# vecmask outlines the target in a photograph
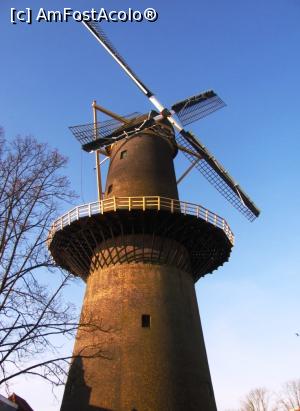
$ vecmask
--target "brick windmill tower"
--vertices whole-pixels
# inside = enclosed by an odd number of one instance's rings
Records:
[[[150,100],[157,110],[144,115],[134,114],[122,117],[93,103],[94,123],[70,128],[85,151],[96,151],[99,201],[77,207],[60,218],[53,224],[49,238],[49,249],[57,264],[87,282],[80,323],[90,323],[90,327],[78,329],[74,351],[76,357],[71,366],[60,411],[216,411],[216,406],[197,304],[194,284],[199,278],[216,269],[228,260],[233,244],[233,234],[224,219],[200,206],[179,201],[177,185],[193,167],[197,168],[230,202],[252,221],[260,212],[243,191],[193,134],[184,129],[174,118],[175,114],[184,126],[222,107],[225,103],[211,90],[173,105],[171,110],[164,108],[149,89],[142,83],[111,44],[95,22],[83,23]],[[176,181],[173,161],[180,149],[192,162],[187,171]],[[102,196],[99,153],[105,154],[110,161],[104,196]],[[97,111],[101,111],[113,118],[100,124],[97,120]]]

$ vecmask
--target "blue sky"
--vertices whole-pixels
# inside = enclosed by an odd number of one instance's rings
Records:
[[[299,106],[300,84],[299,78],[300,68],[299,46],[300,42],[300,4],[298,0],[255,0],[246,2],[238,0],[136,1],[114,1],[78,0],[74,2],[63,0],[2,0],[0,6],[0,114],[0,121],[9,139],[18,134],[31,134],[57,148],[69,157],[68,173],[74,187],[81,196],[80,202],[94,201],[96,197],[93,156],[83,152],[66,127],[92,121],[91,103],[94,98],[102,105],[122,114],[138,111],[143,112],[152,108],[147,100],[84,28],[80,23],[41,23],[12,25],[9,21],[10,7],[55,10],[72,7],[80,10],[103,7],[118,9],[155,7],[160,17],[155,23],[112,23],[102,25],[105,31],[135,71],[166,105],[207,89],[215,89],[227,104],[226,108],[189,127],[230,172],[262,210],[261,218],[250,224],[219,196],[197,172],[193,171],[180,186],[180,199],[203,205],[225,217],[236,235],[236,243],[229,262],[213,274],[199,281],[196,288],[218,408],[223,411],[238,404],[240,398],[251,388],[262,385],[277,390],[282,382],[299,377],[300,355],[300,340],[294,333],[300,330],[299,274],[300,198],[299,194],[300,110]],[[59,403],[52,399],[50,390],[42,384],[34,383],[39,389],[32,392],[29,381],[21,380],[14,386],[17,393],[26,397],[34,408],[49,411],[59,410]],[[83,288],[78,281],[69,292],[80,306]],[[187,162],[181,157],[175,160],[178,174],[187,167]]]

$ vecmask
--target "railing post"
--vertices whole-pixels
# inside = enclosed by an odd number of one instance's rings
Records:
[[[129,197],[129,203],[128,208],[130,212],[131,210],[131,197]]]
[[[158,196],[158,210],[160,210],[161,206],[160,196],[159,198]]]
[[[214,224],[216,227],[217,223],[217,216],[218,215],[214,214]]]
[[[143,197],[143,211],[147,210],[146,209],[146,200],[144,195]]]
[[[184,215],[186,215],[186,203],[184,201]]]
[[[118,210],[117,209],[116,198],[115,196],[113,197],[114,201],[114,211]]]
[[[63,222],[61,217],[60,222],[61,229],[63,229]]]
[[[174,210],[174,199],[171,199],[171,211],[173,214]]]
[[[76,215],[78,221],[79,219],[79,207],[77,207],[76,210]]]
[[[68,222],[69,226],[71,223],[70,216],[70,212],[68,212]]]
[[[199,217],[199,206],[197,206],[196,211],[196,215],[198,219]]]
[[[89,212],[89,217],[91,217],[91,203],[89,203],[89,208],[88,206]]]

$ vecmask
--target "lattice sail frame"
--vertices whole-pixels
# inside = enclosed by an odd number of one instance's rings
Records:
[[[226,106],[225,102],[212,90],[204,92],[186,99],[173,105],[172,108],[176,114],[180,121],[183,126],[185,126],[203,118],[212,113]]]
[[[89,123],[81,125],[73,126],[68,127],[72,133],[77,140],[83,145],[90,143],[95,139],[95,123]],[[100,138],[105,138],[111,134],[119,128],[123,126],[122,122],[114,119],[110,119],[105,121],[96,123],[97,134],[97,138],[102,137]],[[142,114],[135,112],[130,114],[123,117],[129,120],[135,119]]]
[[[257,216],[245,205],[243,201],[238,192],[238,185],[236,190],[236,192],[228,185],[206,160],[205,158],[201,158],[195,165],[197,169],[217,190],[228,201],[250,221],[254,221]],[[191,144],[179,134],[176,135],[176,140],[179,146],[186,148],[190,151],[195,153],[194,156],[184,151],[182,152],[188,159],[191,163],[195,163],[195,158],[200,157],[195,151]],[[218,166],[220,170],[227,174],[226,170],[218,163],[214,160]]]

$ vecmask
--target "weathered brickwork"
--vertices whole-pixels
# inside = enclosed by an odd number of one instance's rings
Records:
[[[73,222],[55,234],[50,245],[53,254],[63,267],[76,267],[73,271],[87,282],[80,327],[77,334],[74,352],[77,356],[71,367],[60,411],[216,411],[213,391],[194,287],[194,283],[197,278],[191,268],[196,255],[203,260],[201,276],[226,259],[231,247],[221,230],[204,221],[200,224],[195,217],[187,218],[179,212],[171,215],[168,209],[149,212],[142,210],[129,210],[124,215],[119,209],[108,215],[86,217],[81,221]],[[176,149],[170,138],[171,129],[167,138],[151,133],[120,141],[112,147],[105,197],[116,196],[162,196],[178,199],[177,187],[173,159],[176,154]],[[226,252],[220,253],[223,247]]]
[[[89,386],[90,392],[88,404],[81,411],[90,410],[90,405],[100,409],[130,411],[134,409],[141,411],[159,410],[163,411],[172,410],[201,410],[206,411],[215,409],[212,388],[205,351],[193,281],[189,274],[183,271],[165,266],[140,264],[123,264],[95,272],[88,279],[82,318],[101,325],[103,331],[79,332],[75,348],[76,354],[89,345],[94,350],[102,349],[104,358],[83,359],[81,379],[85,382],[82,386],[84,393]],[[82,396],[80,384],[71,396],[65,395],[63,411],[76,410],[77,398]],[[144,313],[150,315],[150,328],[142,328],[141,317]]]

